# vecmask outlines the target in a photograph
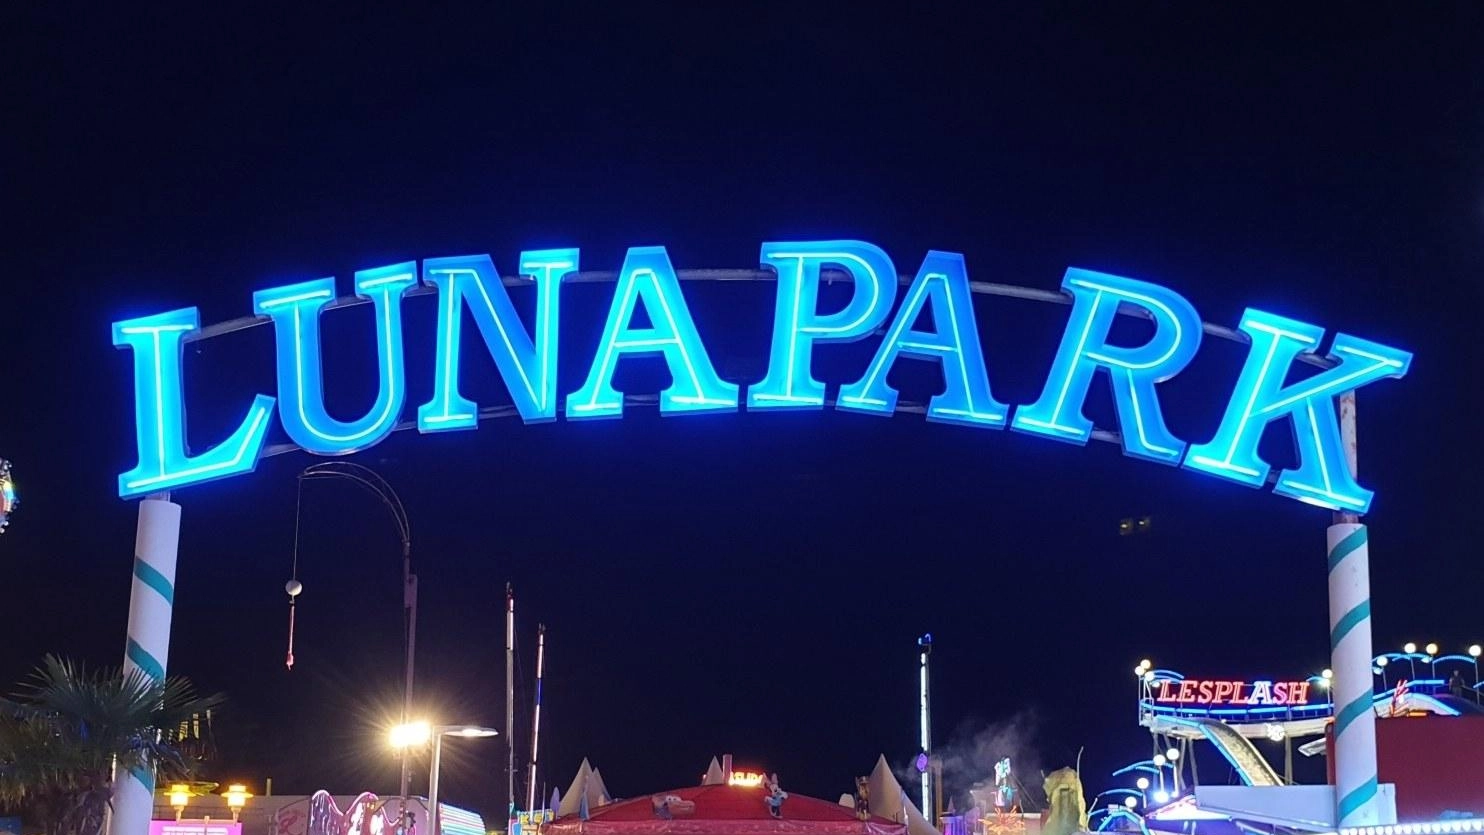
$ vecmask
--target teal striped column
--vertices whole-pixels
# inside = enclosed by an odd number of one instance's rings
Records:
[[[165,499],[150,498],[140,502],[124,665],[126,673],[137,670],[156,682],[165,679],[168,657],[181,512],[180,506]],[[109,835],[147,835],[153,812],[155,783],[153,769],[135,769],[126,774],[116,774],[113,787],[113,807],[109,822]]]
[[[1334,730],[1335,778],[1337,827],[1355,827],[1395,822],[1383,818],[1379,799],[1372,669],[1372,631],[1368,565],[1368,536],[1366,526],[1355,522],[1342,522],[1331,525],[1327,531],[1332,681],[1331,690],[1335,711]]]

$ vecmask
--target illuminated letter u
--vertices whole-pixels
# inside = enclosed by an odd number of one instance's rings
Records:
[[[400,298],[416,281],[415,263],[408,262],[355,273],[356,295],[370,300],[375,310],[379,384],[376,401],[364,416],[348,422],[329,417],[324,405],[319,319],[319,312],[334,299],[334,279],[329,277],[254,293],[254,312],[271,317],[275,328],[280,417],[287,433],[294,442],[307,451],[323,455],[348,454],[376,444],[395,428],[405,400],[401,334]]]

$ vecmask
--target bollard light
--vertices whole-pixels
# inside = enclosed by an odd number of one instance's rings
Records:
[[[172,784],[169,791],[169,799],[170,805],[174,808],[177,822],[182,820],[184,812],[189,802],[190,794],[189,787],[185,784]]]

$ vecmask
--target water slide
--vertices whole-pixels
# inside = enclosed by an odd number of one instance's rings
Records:
[[[1284,781],[1255,747],[1251,741],[1223,722],[1207,718],[1188,718],[1181,721],[1199,728],[1202,733],[1223,755],[1237,771],[1246,786],[1284,786]]]

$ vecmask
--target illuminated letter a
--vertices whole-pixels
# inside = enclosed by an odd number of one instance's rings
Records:
[[[725,411],[737,409],[738,387],[720,379],[711,364],[679,287],[679,282],[664,247],[630,247],[614,290],[614,300],[599,344],[597,358],[583,387],[566,398],[566,409],[569,420],[623,416],[623,396],[611,386],[618,361],[626,356],[661,354],[672,375],[672,384],[660,393],[660,414]],[[636,327],[632,322],[637,305],[641,300],[651,323],[649,327]]]

